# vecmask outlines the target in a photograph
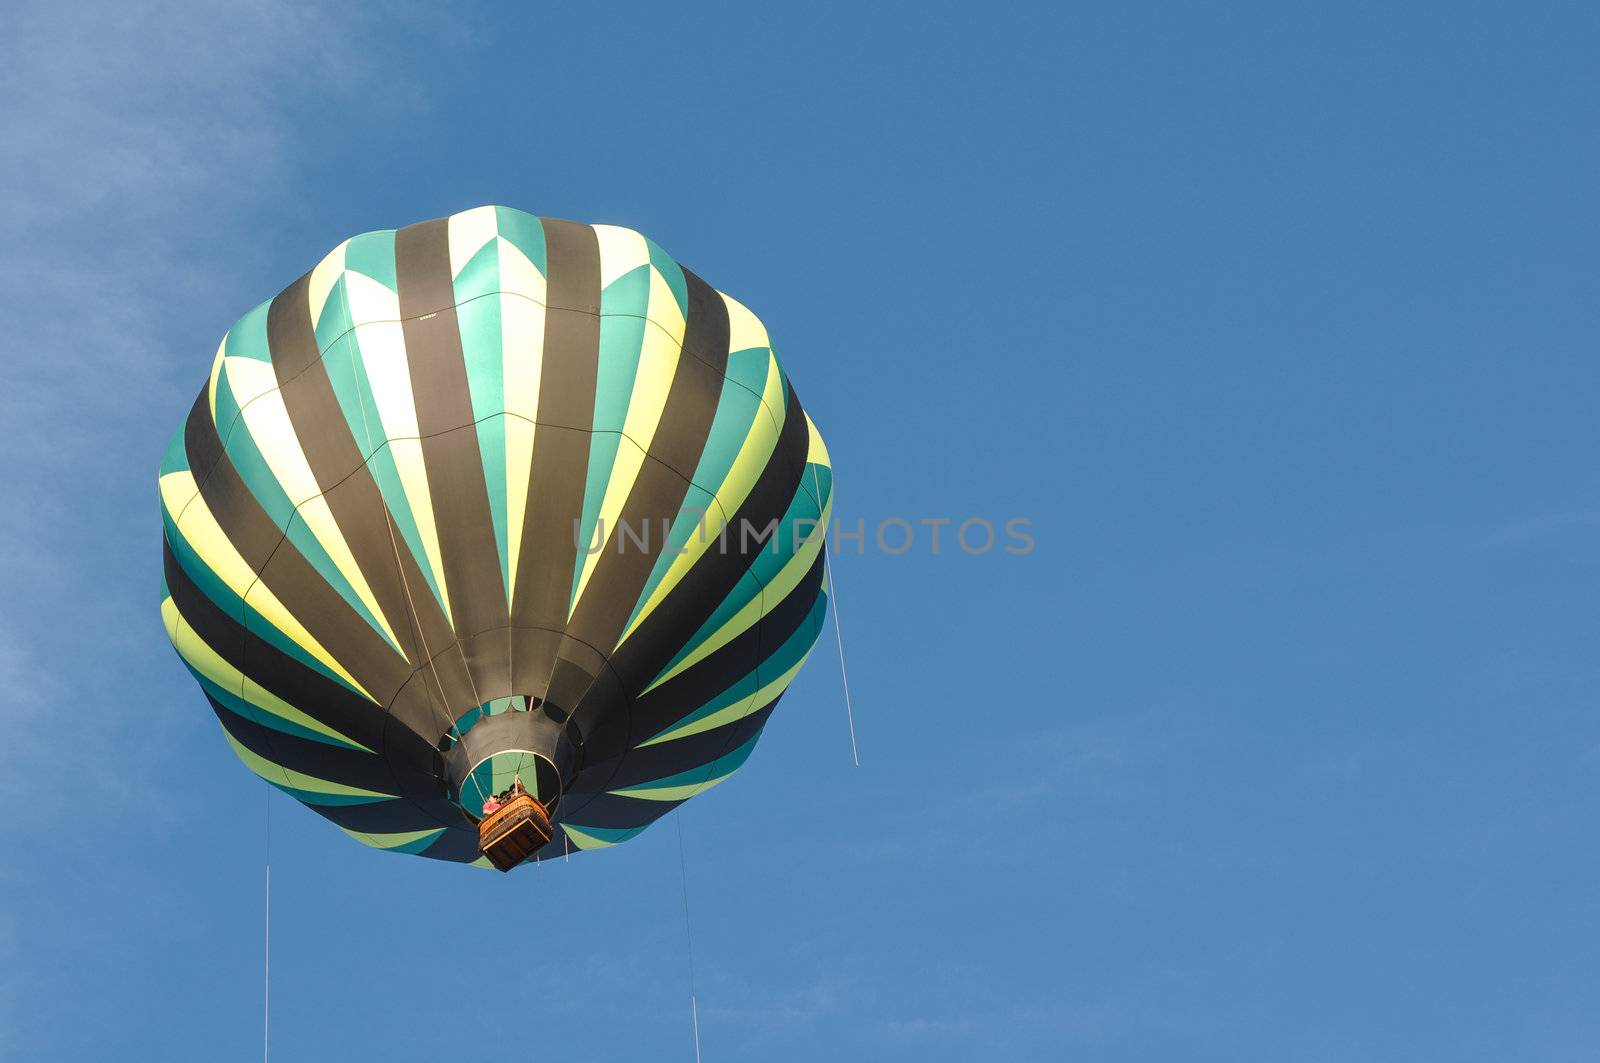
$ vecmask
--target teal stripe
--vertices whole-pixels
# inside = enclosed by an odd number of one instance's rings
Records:
[[[380,230],[362,234],[352,239],[346,248],[345,259],[345,268],[362,274],[382,284],[392,291],[397,291],[395,256],[395,230]]]
[[[368,466],[399,531],[441,610],[445,610],[444,598],[429,562],[391,451],[386,446],[375,453]]]
[[[185,430],[181,427],[171,438],[164,452],[160,466],[159,477],[190,470],[190,466],[187,456],[185,436]]]
[[[791,500],[774,536],[761,546],[745,575],[656,678],[669,672],[759,595],[800,549],[800,541],[813,527],[808,522],[797,526],[796,521],[808,521],[820,518],[820,512],[808,491],[799,491]],[[736,527],[728,531],[730,549],[738,549],[741,529]],[[749,545],[753,549],[757,546],[752,534]]]
[[[500,236],[510,242],[528,258],[543,275],[548,276],[545,235],[541,223],[537,217],[513,208],[496,207],[497,228]]]
[[[459,315],[469,301],[500,292],[498,241],[492,238],[475,252],[454,279],[453,286]]]
[[[688,318],[687,287],[681,267],[654,242],[646,238],[650,264],[662,277],[673,295],[682,314]]]
[[[582,516],[578,534],[580,549],[574,563],[568,609],[575,603],[579,581],[587,558],[583,550],[595,545],[596,524],[616,458],[637,373],[647,323],[642,316],[648,304],[649,268],[641,266],[618,278],[602,292],[602,313],[599,332],[599,360],[590,452]]]
[[[385,848],[383,851],[415,855],[423,852],[434,844],[447,833],[443,827],[412,841],[396,846]]]
[[[831,497],[833,486],[833,470],[828,466],[812,462],[807,464],[803,476],[802,485],[807,493],[817,505],[819,513],[826,507],[826,503]]]
[[[344,807],[358,805],[373,804],[394,799],[381,796],[367,796],[336,794],[328,794],[298,789],[267,779],[270,784],[299,801],[310,806],[331,807]]]
[[[729,356],[729,378],[724,383],[710,429],[686,499],[690,504],[702,507],[714,515],[718,512],[709,493],[722,484],[748,437],[755,417],[760,416],[759,389],[752,389],[746,381],[754,381],[758,374],[764,387],[766,365],[766,348],[755,348]],[[672,549],[661,552],[628,619],[631,624],[672,566],[678,551],[683,549],[699,528],[699,518],[694,514],[680,511],[668,539]]]
[[[325,353],[352,328],[349,306],[346,275],[342,272],[334,284],[315,324],[315,335],[319,351]]]
[[[716,522],[720,519],[714,496],[698,486],[690,485],[686,490],[684,502],[669,531],[662,549],[624,627],[624,631],[632,625],[647,602],[680,554],[685,553],[702,538],[709,542],[715,534]]]
[[[598,840],[610,844],[617,844],[632,838],[642,832],[648,824],[636,827],[622,828],[590,827],[575,823],[571,824],[573,830],[581,832]]]
[[[620,788],[634,791],[668,789],[680,786],[693,786],[724,776],[734,771],[749,758],[760,736],[759,731],[736,749],[704,765],[660,779],[645,783]]]
[[[184,661],[185,666],[209,695],[229,711],[270,729],[301,738],[340,748],[368,752],[356,744],[340,740],[290,721],[257,707],[240,696],[215,683]]]
[[[267,322],[268,312],[272,301],[268,300],[256,306],[237,321],[227,334],[223,348],[225,356],[250,358],[269,363],[271,359],[267,335]]]
[[[826,607],[826,598],[819,594],[807,615],[785,641],[759,664],[736,683],[699,708],[681,718],[651,737],[652,739],[695,723],[754,695],[763,685],[776,679],[800,661],[810,650],[821,630],[822,617]]]
[[[212,396],[213,410],[213,419],[219,439],[225,440],[232,432],[240,420],[242,409],[233,390],[225,367],[218,375],[215,389]],[[202,475],[209,475],[211,470],[200,470]]]
[[[469,262],[455,282],[457,318],[490,511],[505,593],[511,595],[508,550],[507,494],[505,481],[506,449],[504,362],[501,305],[499,298],[477,298],[500,291],[497,242],[491,239]]]
[[[772,353],[769,347],[756,347],[729,353],[726,371],[727,378],[742,386],[758,397],[764,393],[773,362]]]

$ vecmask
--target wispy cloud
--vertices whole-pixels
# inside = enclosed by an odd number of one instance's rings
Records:
[[[8,452],[6,503],[0,510],[0,638],[7,651],[5,694],[12,719],[28,719],[56,699],[138,659],[142,636],[154,629],[154,464],[209,364],[215,323],[247,308],[223,301],[233,294],[220,263],[248,264],[259,251],[248,237],[291,190],[304,161],[297,151],[296,119],[373,92],[375,58],[385,54],[380,30],[338,7],[331,14],[281,0],[225,5],[200,16],[188,3],[160,0],[144,5],[31,3],[10,14],[3,80],[7,103],[0,129],[14,164],[0,175],[0,289],[7,323],[5,379],[0,391],[0,427]]]
[[[1584,534],[1592,534],[1600,530],[1600,510],[1571,510],[1547,513],[1507,524],[1470,543],[1467,548],[1468,552],[1480,552],[1529,546],[1553,538]]]
[[[247,264],[260,252],[248,236],[289,196],[306,162],[297,150],[296,124],[359,96],[394,103],[395,86],[372,92],[395,29],[341,6],[325,11],[277,0],[216,6],[203,12],[178,0],[136,5],[44,2],[9,9],[0,82],[7,102],[0,124],[10,163],[0,174],[0,306],[6,322],[0,429],[8,461],[0,534],[0,707],[8,723],[10,766],[0,777],[0,799],[31,803],[29,815],[11,815],[1,842],[10,850],[0,889],[0,940],[8,956],[22,955],[18,942],[72,929],[36,926],[39,908],[20,899],[41,890],[46,867],[81,859],[51,839],[61,811],[39,803],[39,795],[60,784],[58,718],[78,719],[70,744],[78,762],[119,765],[96,782],[108,794],[107,816],[160,806],[147,792],[161,773],[161,745],[178,718],[149,694],[152,676],[173,674],[157,648],[154,463],[202,377],[218,335],[199,336],[238,311],[221,260]],[[20,992],[38,992],[37,973],[0,983],[0,1055],[11,1054],[19,1039]]]

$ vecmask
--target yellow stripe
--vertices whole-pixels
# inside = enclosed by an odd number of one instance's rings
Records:
[[[587,833],[571,825],[563,824],[562,829],[579,851],[599,849],[610,847],[618,843],[601,839]]]
[[[780,436],[779,427],[771,413],[770,401],[776,397],[778,410],[783,410],[781,381],[775,361],[769,356],[762,410],[758,410],[740,451],[726,476],[715,492],[717,504],[704,518],[705,531],[703,535],[698,531],[684,544],[683,553],[674,558],[666,574],[620,638],[618,645],[626,641],[716,541],[728,521],[726,514],[736,512],[765,468]]]
[[[216,401],[218,380],[223,366],[227,341],[227,334],[226,332],[215,354],[208,382],[208,403],[213,424],[216,420]]]
[[[206,678],[265,712],[284,720],[319,733],[351,747],[370,753],[374,751],[355,741],[268,692],[235,668],[211,648],[182,616],[174,601],[169,597],[162,601],[162,613],[171,641],[181,657]]]
[[[649,262],[648,246],[643,235],[629,228],[601,224],[591,226],[596,235],[600,264],[600,285],[602,290],[627,273]]]
[[[277,764],[262,757],[242,745],[226,728],[221,728],[230,746],[246,767],[263,779],[273,782],[279,782],[291,788],[311,793],[339,796],[382,798],[393,798],[399,796],[362,789],[300,773]]]
[[[623,430],[599,512],[597,526],[605,529],[606,544],[613,538],[626,501],[636,482],[655,434],[677,369],[680,350],[663,331],[647,326]],[[587,554],[572,605],[574,612],[603,553],[603,549]]]
[[[497,216],[494,206],[485,206],[454,214],[447,219],[447,227],[451,277],[456,279],[469,262],[487,243],[497,238]]]
[[[398,295],[379,282],[361,273],[348,271],[343,275],[346,285],[346,295],[350,313],[349,326],[356,327],[369,323],[396,322],[400,319]]]
[[[189,498],[176,522],[180,533],[208,567],[233,591],[287,637],[369,699],[376,701],[296,619],[237,551],[218,524],[196,487],[192,474],[187,469],[160,477],[161,494],[169,512],[180,513],[174,502],[182,498]]]
[[[502,294],[519,296],[537,305],[542,314],[547,302],[547,280],[540,271],[513,242],[501,237],[499,241],[498,257],[499,263],[499,286]]]
[[[381,432],[386,439],[434,581],[439,590],[446,619],[453,622],[431,497],[422,452],[402,327],[397,321],[364,323],[355,329],[356,340],[381,423]],[[363,306],[375,307],[385,301],[370,290],[386,288],[350,272],[351,289],[361,291]]]
[[[686,331],[686,319],[670,286],[663,275],[652,265],[649,275],[650,280],[647,319],[664,331],[676,347],[681,349]]]
[[[625,789],[610,791],[613,795],[632,797],[638,799],[658,801],[678,801],[685,800],[716,786],[734,774],[735,769],[702,782],[666,788],[648,789],[644,788],[634,789]]]
[[[768,369],[761,404],[768,416],[765,421],[760,416],[756,417],[744,445],[729,472],[715,493],[726,512],[737,512],[765,469],[778,441],[786,415],[782,377],[775,359],[768,355]]]
[[[509,594],[514,594],[534,447],[537,434],[535,426],[542,375],[546,288],[544,277],[513,243],[499,239],[501,334],[506,425],[507,573]]]
[[[302,448],[276,383],[275,373],[269,364],[245,358],[228,358],[228,381],[242,401],[245,426],[272,473],[296,510],[295,516],[303,521],[378,624],[387,641],[403,657],[407,657],[351,551],[324,497]],[[251,397],[247,402],[241,398],[248,393]]]
[[[590,579],[613,536],[629,494],[635,484],[659,424],[681,357],[685,322],[669,287],[659,273],[650,265],[645,319],[639,359],[623,427],[624,438],[619,444],[597,518],[597,527],[604,530],[604,541],[585,555],[570,611],[575,612]],[[594,226],[600,250],[602,288],[641,266],[649,266],[649,248],[644,236],[630,229],[602,225]]]
[[[770,341],[766,328],[757,316],[741,303],[724,293],[718,292],[727,307],[729,326],[729,351],[734,352],[763,347],[770,347]]]
[[[653,682],[645,691],[653,689],[705,658],[749,628],[787,596],[810,569],[824,542],[824,537],[818,533],[801,546],[766,586],[722,626],[714,632],[681,661]],[[831,497],[822,514],[819,528],[826,528],[831,512]]]
[[[830,456],[823,439],[809,413],[806,413],[806,418],[809,442],[808,444],[807,463],[832,469]]]
[[[313,327],[320,320],[329,297],[340,276],[345,272],[346,254],[350,241],[346,240],[330,251],[312,271],[307,283],[308,310]]]
[[[744,718],[767,704],[790,684],[812,652],[808,649],[805,655],[793,666],[777,678],[762,687],[748,698],[717,712],[664,733],[639,744],[637,748],[648,746],[705,732],[733,721]]]
[[[351,837],[371,847],[381,849],[392,849],[412,843],[427,837],[436,837],[443,834],[445,828],[426,829],[417,831],[397,833],[379,833],[373,834],[358,832],[340,825],[340,829]]]

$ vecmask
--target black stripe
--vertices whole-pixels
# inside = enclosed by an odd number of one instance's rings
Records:
[[[632,708],[635,729],[642,741],[666,729],[698,709],[758,668],[800,628],[817,603],[824,571],[824,561],[820,553],[812,566],[785,598],[775,605],[755,624],[700,661],[634,701]]]
[[[392,523],[383,496],[363,458],[319,354],[308,307],[307,274],[274,300],[268,311],[269,346],[285,406],[308,463],[349,549],[414,668],[425,664],[424,645],[435,654],[449,646],[455,637],[411,552]],[[430,706],[441,696],[451,705],[470,699],[470,686],[459,669],[442,669],[437,680],[416,691]],[[423,737],[444,729],[444,710],[441,705],[430,711],[413,707],[407,718],[415,720]],[[357,358],[354,345],[343,356]]]
[[[638,786],[704,767],[744,743],[763,726],[781,698],[781,694],[747,715],[717,728],[661,744],[630,751],[610,780],[607,789],[614,790]]]
[[[542,219],[547,249],[547,300],[536,433],[513,602],[513,686],[520,692],[545,697],[560,643],[547,633],[565,631],[576,547],[572,517],[582,511],[595,400],[599,329],[600,265],[597,239],[591,226],[556,219]]]
[[[202,592],[180,565],[169,545],[164,542],[163,559],[169,593],[187,625],[227,662],[265,690],[354,741],[384,755],[404,796],[429,799],[444,792],[439,780],[438,753],[433,743],[403,727],[391,727],[392,718],[361,696],[306,665],[245,628]]]
[[[208,694],[208,698],[223,725],[242,746],[284,768],[341,784],[396,796],[396,782],[382,757],[368,753],[315,741],[272,728],[231,711]]]
[[[220,657],[266,691],[361,744],[375,749],[382,736],[381,712],[367,700],[278,649],[242,625],[202,592],[182,567],[170,545],[163,542],[163,559],[168,591],[184,622]]]
[[[628,797],[609,793],[598,793],[585,798],[581,806],[573,808],[563,819],[581,829],[585,826],[621,829],[647,825],[680,803]],[[643,778],[635,778],[629,766],[616,773],[609,790],[651,781],[680,772],[707,766],[718,757],[742,745],[762,729],[780,699],[774,701],[735,723],[698,737],[706,739],[704,748],[709,751],[701,761],[684,765],[675,771]],[[629,777],[629,782],[619,781]]]
[[[677,655],[687,637],[699,629],[744,576],[761,545],[740,535],[743,520],[760,529],[775,519],[782,520],[798,490],[810,442],[803,413],[791,391],[785,420],[772,455],[743,504],[730,517],[730,529],[723,543],[714,543],[611,658],[611,664],[627,688],[641,690]]]
[[[613,543],[598,558],[568,631],[588,644],[609,650],[615,647],[664,546],[665,528],[679,513],[709,434],[723,388],[729,332],[726,304],[706,283],[686,271],[689,295],[684,347],[708,352],[721,349],[722,363],[709,365],[696,358],[679,358],[650,451],[619,515],[619,528],[612,529]],[[622,528],[650,536],[648,550],[623,537]]]
[[[508,615],[469,384],[456,314],[448,241],[448,219],[439,219],[400,229],[396,235],[396,274],[405,344],[435,525],[457,639],[505,626]],[[463,653],[475,693],[467,702],[447,706],[453,717],[477,704],[477,699],[507,689],[509,646],[504,640],[480,640],[474,645],[492,652]]]
[[[432,859],[463,863],[470,863],[482,856],[479,846],[478,832],[475,828],[463,827],[449,829],[426,849],[417,854]]]
[[[288,539],[249,490],[215,436],[215,427],[208,417],[190,417],[185,434],[201,452],[219,451],[213,470],[200,492],[221,529],[259,579],[303,626],[381,704],[398,690],[408,671],[404,661],[325,579]]]

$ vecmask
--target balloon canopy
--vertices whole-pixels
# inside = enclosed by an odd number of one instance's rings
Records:
[[[478,823],[516,780],[544,807],[554,834],[535,860],[627,840],[680,802],[725,780],[750,756],[767,718],[817,640],[826,598],[824,542],[833,486],[826,448],[781,368],[761,321],[630,229],[544,218],[491,206],[346,240],[284,291],[243,316],[222,339],[205,386],[161,462],[160,491],[165,530],[162,611],[169,637],[218,715],[227,742],[247,767],[369,846],[485,866]]]

